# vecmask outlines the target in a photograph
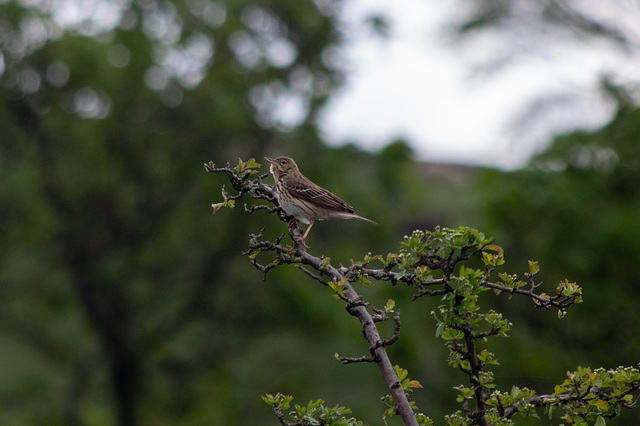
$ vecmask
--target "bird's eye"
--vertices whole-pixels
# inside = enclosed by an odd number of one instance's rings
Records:
[[[281,163],[283,165],[287,164],[286,163],[286,160],[282,160]]]

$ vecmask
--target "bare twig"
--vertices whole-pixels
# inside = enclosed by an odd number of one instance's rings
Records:
[[[280,423],[284,426],[296,426],[300,424],[286,421],[285,416],[280,406],[276,405],[273,408],[274,412],[278,418]]]
[[[344,364],[359,363],[372,363],[377,362],[376,358],[373,356],[350,357],[345,357],[340,356],[336,357]]]

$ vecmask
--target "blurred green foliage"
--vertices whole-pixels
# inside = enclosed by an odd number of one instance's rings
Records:
[[[341,77],[322,59],[336,38],[333,2],[260,3],[189,1],[95,2],[1,2],[0,7],[0,91],[0,111],[3,130],[0,139],[0,271],[2,340],[6,342],[3,360],[6,371],[0,387],[2,423],[95,424],[256,424],[261,412],[250,408],[261,403],[249,391],[288,364],[251,355],[265,329],[286,334],[285,323],[275,325],[284,302],[269,303],[271,296],[239,257],[247,231],[255,226],[236,214],[212,218],[209,206],[221,183],[205,175],[200,165],[208,159],[229,159],[315,139],[314,114]],[[294,102],[301,114],[294,123],[276,113],[283,102]],[[258,363],[272,366],[261,378],[252,377]]]
[[[367,349],[341,306],[292,266],[271,272],[265,284],[240,253],[246,248],[246,236],[264,226],[272,236],[287,231],[281,222],[259,212],[247,216],[239,209],[210,214],[225,179],[204,173],[202,162],[285,154],[294,157],[306,175],[349,201],[361,214],[379,223],[329,222],[319,224],[308,241],[314,252],[330,255],[336,263],[372,253],[386,253],[415,228],[468,225],[493,233],[517,260],[539,259],[551,282],[565,275],[585,288],[585,303],[564,323],[511,303],[502,307],[516,326],[500,358],[506,372],[495,380],[524,385],[554,383],[577,364],[610,367],[637,363],[638,293],[635,269],[640,248],[638,222],[638,112],[620,116],[603,131],[559,138],[549,152],[535,159],[530,170],[511,173],[474,171],[464,168],[433,169],[413,162],[407,143],[396,141],[374,154],[349,146],[329,150],[320,142],[315,124],[316,114],[343,78],[334,66],[338,1],[257,2],[192,0],[174,1],[145,0],[133,2],[0,1],[0,379],[0,424],[123,425],[274,424],[275,420],[259,395],[283,391],[302,401],[319,398],[351,407],[355,417],[377,425],[385,406],[367,403],[387,392],[371,366],[339,366],[332,354],[359,355]],[[420,409],[437,420],[454,407],[458,379],[447,373],[445,350],[433,344],[434,322],[426,310],[403,311],[403,321],[425,326],[403,337],[389,352],[425,386],[414,395]],[[378,286],[361,290],[368,297],[411,304],[411,290]],[[297,115],[282,114],[283,107],[293,105]]]
[[[507,381],[516,376],[525,375],[526,385],[539,389],[550,386],[552,381],[574,365],[611,368],[622,366],[635,366],[639,363],[640,343],[634,336],[640,324],[637,260],[640,256],[640,189],[640,147],[637,142],[640,131],[640,111],[619,112],[610,124],[594,132],[577,132],[557,137],[548,149],[531,160],[527,169],[508,173],[494,171],[483,173],[479,188],[486,196],[488,225],[485,229],[503,243],[511,261],[521,262],[531,258],[539,260],[546,282],[552,282],[563,274],[580,284],[585,294],[584,303],[573,311],[575,317],[559,323],[518,303],[504,303],[498,308],[509,317],[519,316],[524,323],[522,328],[513,330],[514,346],[503,348],[510,353],[502,371]],[[635,424],[638,413],[624,413],[614,424]]]
[[[210,205],[218,200],[223,179],[205,175],[202,162],[234,160],[241,156],[294,155],[306,172],[354,203],[362,213],[380,216],[384,196],[407,197],[398,189],[412,177],[411,151],[400,141],[378,154],[363,153],[352,147],[329,151],[318,141],[315,115],[342,77],[332,64],[338,2],[220,2],[189,0],[185,1],[93,2],[1,2],[0,7],[0,120],[3,124],[0,139],[0,336],[3,346],[0,392],[0,422],[4,424],[212,424],[263,424],[271,415],[258,396],[279,389],[337,398],[380,385],[363,370],[352,369],[351,387],[335,386],[344,373],[336,368],[328,375],[325,366],[334,364],[335,342],[357,351],[349,326],[343,326],[340,307],[323,299],[321,290],[305,285],[295,269],[272,274],[266,286],[241,256],[248,234],[266,225],[273,235],[285,231],[282,224],[265,215],[246,216],[235,211],[212,216]],[[412,208],[387,219],[375,234],[363,225],[322,224],[312,244],[340,259],[383,247],[396,226],[415,214],[421,203],[414,200]],[[289,104],[297,114],[292,118],[280,112]],[[370,181],[386,183],[382,193]]]

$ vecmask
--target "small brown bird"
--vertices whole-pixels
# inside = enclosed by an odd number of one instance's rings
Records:
[[[282,156],[275,159],[264,157],[271,164],[270,171],[274,177],[275,183],[274,188],[279,203],[286,214],[305,224],[309,225],[303,236],[295,239],[306,248],[305,240],[311,228],[316,220],[356,218],[373,223],[370,219],[357,215],[352,207],[336,195],[317,185],[302,174],[294,160],[288,157]]]

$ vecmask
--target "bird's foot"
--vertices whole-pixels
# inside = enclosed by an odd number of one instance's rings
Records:
[[[300,222],[297,218],[293,218],[288,222],[289,232],[293,240],[301,246],[303,250],[310,248],[305,244],[305,239],[306,235],[302,236],[298,235],[301,231],[299,226]]]
[[[310,246],[307,246],[305,242],[305,238],[301,236],[292,236],[293,240],[299,244],[300,244],[301,248],[306,251],[309,247]]]

